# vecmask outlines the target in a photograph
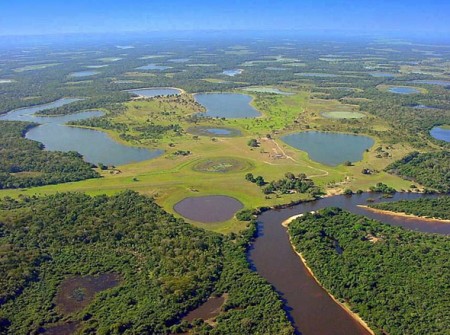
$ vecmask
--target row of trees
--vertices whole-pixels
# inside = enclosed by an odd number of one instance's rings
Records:
[[[403,200],[395,202],[389,202],[370,205],[370,207],[378,209],[409,214],[423,217],[434,218],[438,218],[448,220],[450,220],[450,196],[443,196],[438,198],[422,198],[414,200]]]

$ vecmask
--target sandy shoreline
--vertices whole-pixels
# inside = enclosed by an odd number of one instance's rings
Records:
[[[366,210],[376,213],[392,216],[403,217],[407,218],[418,219],[423,221],[439,223],[450,223],[450,220],[444,219],[423,217],[411,214],[408,214],[404,212],[397,212],[373,208],[365,205],[359,205],[357,206],[363,208]]]
[[[312,270],[308,265],[305,259],[301,253],[297,251],[294,245],[290,236],[289,235],[289,239],[291,246],[300,259],[310,275],[312,276],[319,286],[323,288],[326,293],[349,315],[356,321],[365,329],[366,329],[369,334],[375,335],[374,331],[370,328],[366,322],[356,313],[352,311],[348,305],[339,301],[325,288],[314,274]],[[303,214],[299,214],[291,217],[284,221],[283,220],[282,226],[286,227],[294,220],[299,217],[303,216]]]

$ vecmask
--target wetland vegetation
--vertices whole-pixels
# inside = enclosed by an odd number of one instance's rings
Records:
[[[321,196],[370,190],[383,192],[422,191],[450,192],[449,179],[450,145],[445,136],[450,119],[450,92],[447,87],[450,52],[440,44],[400,43],[365,38],[336,41],[325,38],[319,43],[304,39],[258,39],[242,36],[233,40],[199,39],[176,41],[138,37],[123,41],[1,49],[0,110],[3,120],[14,117],[16,121],[1,121],[0,259],[5,278],[0,281],[0,333],[23,334],[35,332],[89,334],[93,333],[288,334],[295,332],[287,317],[289,309],[271,286],[247,265],[246,249],[256,230],[253,214],[257,208],[281,207]],[[445,275],[439,280],[437,268],[445,269],[446,238],[389,227],[333,208],[298,220],[291,226],[292,239],[324,286],[337,298],[348,303],[375,331],[393,334],[421,332],[439,333],[448,328],[446,297]],[[445,214],[445,200],[422,200],[416,203],[392,205],[394,210],[420,215]],[[59,136],[65,133],[77,152],[44,151],[37,133],[63,142]],[[99,146],[100,139],[86,134],[99,134],[128,151],[144,150],[142,159],[115,160],[122,152]],[[215,315],[192,321],[188,313],[215,297],[223,297]],[[68,298],[82,303],[80,309],[65,313],[58,297],[72,280]],[[97,290],[89,286],[103,276],[113,276],[113,284]],[[104,155],[89,159],[85,149],[93,148]],[[431,276],[422,279],[417,264]],[[313,139],[304,147],[305,137]]]

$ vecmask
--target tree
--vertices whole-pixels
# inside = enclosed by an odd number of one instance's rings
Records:
[[[258,147],[258,141],[255,139],[250,139],[247,144],[249,145],[247,146],[254,147]]]

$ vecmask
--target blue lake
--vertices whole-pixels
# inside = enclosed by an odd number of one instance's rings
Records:
[[[135,69],[142,70],[154,70],[161,71],[172,68],[169,66],[165,66],[153,64],[149,64],[144,66],[138,67]]]
[[[74,72],[70,74],[69,73],[69,77],[76,77],[74,78],[83,77],[87,77],[96,75],[100,73],[101,72],[90,70],[86,71],[84,71]]]
[[[207,93],[203,94],[197,94],[194,96],[195,100],[206,108],[208,112],[197,114],[200,116],[226,118],[252,118],[260,116],[261,113],[251,106],[252,97],[246,94],[224,93]]]
[[[450,129],[446,129],[441,127],[435,127],[431,129],[430,134],[432,137],[438,140],[447,141],[445,142],[450,142]]]
[[[144,88],[140,89],[136,89],[128,90],[126,91],[143,97],[149,98],[157,96],[163,96],[179,94],[182,92],[178,89],[172,88]]]
[[[228,76],[233,76],[241,74],[244,71],[241,69],[233,69],[231,70],[225,70],[221,73]]]
[[[284,95],[292,95],[295,93],[285,92],[280,90],[276,88],[268,87],[246,87],[248,88],[243,88],[242,90],[250,92],[261,93],[266,93]]]
[[[45,145],[45,150],[58,151],[76,151],[83,155],[85,160],[95,164],[100,162],[109,165],[121,165],[129,163],[142,161],[157,157],[162,154],[162,150],[150,150],[142,148],[127,146],[116,142],[104,132],[88,129],[65,126],[65,122],[80,120],[103,115],[103,112],[97,111],[89,111],[55,117],[35,116],[34,113],[43,110],[59,107],[82,99],[75,99],[63,98],[52,103],[14,110],[4,115],[0,116],[0,120],[26,121],[40,123],[41,125],[31,129],[26,133],[26,138],[40,142]]]
[[[276,67],[266,67],[266,70],[273,71],[286,71],[287,69],[288,68]]]
[[[388,89],[389,92],[397,94],[416,94],[421,92],[418,89],[409,87],[393,87]]]
[[[438,80],[415,80],[412,82],[422,84],[435,85],[442,86],[447,87],[445,86],[450,86],[450,81]]]
[[[313,131],[308,131],[287,135],[280,138],[287,144],[297,149],[307,152],[311,160],[330,166],[336,166],[347,161],[354,162],[362,160],[365,151],[373,146],[374,140],[369,137],[365,136],[336,133],[317,132]]]

